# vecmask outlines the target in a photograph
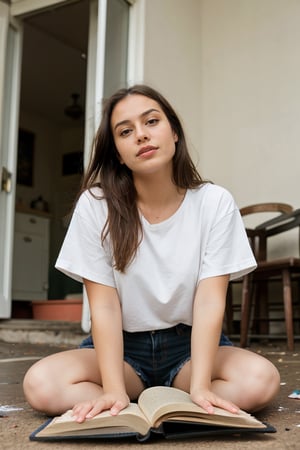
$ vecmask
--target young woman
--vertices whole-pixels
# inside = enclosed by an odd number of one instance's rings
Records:
[[[252,411],[262,408],[273,399],[279,389],[279,373],[269,361],[252,352],[234,347],[222,331],[222,326],[228,282],[254,269],[256,265],[238,209],[230,193],[220,187],[202,180],[189,156],[182,127],[174,110],[160,94],[147,86],[139,85],[120,90],[107,101],[95,142],[91,160],[56,267],[75,279],[83,281],[87,292],[91,312],[92,336],[83,342],[81,348],[52,355],[38,362],[29,369],[24,380],[24,393],[33,408],[55,416],[71,408],[77,421],[81,422],[107,409],[115,415],[139,395],[144,388],[154,385],[170,385],[189,392],[192,400],[212,414],[216,405],[233,413],[241,409]]]

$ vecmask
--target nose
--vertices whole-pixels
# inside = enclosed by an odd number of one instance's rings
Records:
[[[141,143],[147,141],[149,138],[146,136],[142,136],[144,137],[138,137],[137,141],[139,142],[137,143]]]
[[[148,140],[149,138],[149,134],[146,128],[144,127],[140,127],[136,128],[136,138],[138,143],[144,142]]]

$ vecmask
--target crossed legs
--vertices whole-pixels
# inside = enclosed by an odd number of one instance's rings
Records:
[[[58,415],[73,407],[77,403],[93,399],[102,394],[101,379],[96,358],[96,353],[94,349],[78,349],[59,353],[49,356],[35,363],[28,371],[25,376],[23,385],[26,399],[33,408],[51,415]],[[280,379],[277,369],[266,359],[250,351],[235,347],[224,346],[219,348],[216,358],[212,378],[212,390],[219,396],[234,403],[244,410],[255,411],[263,408],[275,397],[279,389]],[[130,365],[124,362],[124,370],[127,393],[131,400],[135,400],[144,388],[143,383]],[[173,386],[188,391],[190,382],[190,361],[180,371],[174,379]]]

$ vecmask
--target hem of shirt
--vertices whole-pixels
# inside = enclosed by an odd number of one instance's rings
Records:
[[[255,270],[258,264],[254,263],[253,264],[253,259],[250,264],[242,264],[244,265],[230,267],[230,266],[217,270],[206,271],[205,273],[202,273],[198,280],[198,284],[201,280],[205,279],[210,278],[217,276],[229,275],[230,277],[230,281],[241,278],[242,277]]]
[[[83,280],[86,279],[93,282],[105,285],[111,287],[116,288],[115,284],[111,279],[103,277],[99,277],[99,274],[90,273],[87,273],[83,271],[78,271],[74,272],[71,266],[63,265],[59,263],[55,265],[55,268],[76,281],[83,283]]]

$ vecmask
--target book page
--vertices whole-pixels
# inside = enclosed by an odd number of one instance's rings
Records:
[[[192,402],[188,393],[175,388],[160,386],[145,389],[141,394],[138,401],[140,408],[148,418],[153,427],[159,426],[161,422],[172,419],[175,420],[184,420],[185,416],[187,421],[226,426],[232,426],[254,428],[265,428],[265,425],[249,414],[241,410],[238,414],[234,414],[222,409],[215,407],[214,414],[209,414],[199,406]]]
[[[94,418],[85,420],[83,423],[77,423],[74,419],[71,410],[60,416],[56,417],[43,429],[36,435],[40,437],[53,436],[58,436],[73,433],[77,435],[86,434],[94,434],[98,430],[103,428],[105,433],[107,433],[107,429],[114,430],[114,434],[124,432],[125,428],[130,432],[135,432],[144,436],[149,432],[150,425],[138,406],[136,403],[130,403],[128,407],[123,410],[116,416],[112,416],[109,411],[105,411],[95,416]]]

